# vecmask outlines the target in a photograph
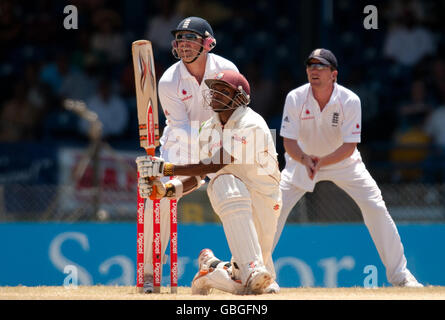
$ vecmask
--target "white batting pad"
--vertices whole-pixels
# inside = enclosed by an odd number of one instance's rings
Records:
[[[242,181],[232,175],[220,175],[211,181],[208,190],[209,198],[213,208],[220,218],[222,222],[229,247],[233,256],[233,260],[236,262],[240,269],[240,279],[244,284],[248,276],[246,269],[249,263],[253,262],[257,265],[263,265],[261,249],[252,216],[252,210],[250,194]]]

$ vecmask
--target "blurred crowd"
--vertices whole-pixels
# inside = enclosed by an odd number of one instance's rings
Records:
[[[103,124],[103,139],[122,147],[134,148],[138,146],[135,92],[130,44],[139,38],[153,41],[157,78],[175,61],[171,53],[171,30],[186,16],[202,16],[213,26],[217,43],[214,52],[233,61],[250,81],[252,89],[252,107],[266,119],[272,129],[279,131],[282,109],[287,92],[304,83],[304,61],[297,61],[299,42],[296,20],[302,7],[298,1],[275,2],[263,0],[243,4],[236,1],[200,0],[134,0],[130,1],[92,0],[53,1],[49,0],[23,1],[1,0],[0,5],[0,87],[0,143],[28,142],[68,144],[88,141],[89,123],[64,108],[62,102],[64,98],[83,99],[89,108],[97,113]],[[365,0],[318,1],[323,4],[332,3],[332,17],[324,22],[320,45],[332,49],[339,61],[339,83],[355,91],[362,100],[363,131],[361,149],[368,160],[376,165],[398,165],[389,178],[393,181],[445,182],[445,3],[441,1],[374,1],[379,11],[378,30],[366,30],[363,26]],[[78,9],[78,29],[66,30],[63,23],[65,6],[71,4]],[[277,138],[279,153],[283,150]],[[320,20],[325,19],[320,8]]]

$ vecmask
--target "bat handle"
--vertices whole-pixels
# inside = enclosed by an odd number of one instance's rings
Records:
[[[155,196],[157,192],[156,188],[157,189],[155,186],[153,186],[151,196],[150,194],[150,199],[153,200],[157,200],[156,196]],[[154,178],[150,178],[151,181],[156,179]]]
[[[147,155],[151,156],[155,156],[155,148],[147,148],[146,151]],[[151,201],[152,200],[156,200],[156,198],[155,194],[157,194],[157,191],[155,186],[153,186],[152,193],[150,196]],[[157,179],[153,177],[154,178],[150,178],[151,181]]]

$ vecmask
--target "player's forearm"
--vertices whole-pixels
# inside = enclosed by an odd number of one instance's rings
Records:
[[[224,167],[227,164],[216,164],[212,163],[208,164],[201,163],[197,164],[193,164],[179,165],[169,164],[164,167],[164,175],[169,176],[175,175],[176,176],[199,176],[206,175],[210,173],[215,173]]]
[[[304,162],[304,157],[308,157],[307,156],[299,146],[296,140],[285,138],[283,138],[283,144],[286,152],[290,157],[299,162],[302,163]]]
[[[201,177],[188,177],[186,178],[182,178],[180,179],[183,185],[183,193],[186,194],[192,191],[198,187],[199,181],[198,183],[198,178],[201,179]]]
[[[319,167],[322,167],[334,164],[342,161],[346,159],[352,155],[356,147],[357,143],[345,143],[342,145],[337,149],[333,152],[319,159]]]
[[[178,165],[170,163],[166,163],[164,166],[164,172],[163,172],[165,176],[204,176],[210,173],[215,173],[221,169],[228,164],[234,162],[234,158],[221,148],[219,151],[214,154],[212,158],[206,159],[197,164],[192,164]]]

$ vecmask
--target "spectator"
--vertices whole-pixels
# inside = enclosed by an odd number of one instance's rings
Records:
[[[181,0],[178,5],[178,11],[181,15],[185,17],[190,16],[196,16],[203,17],[207,20],[214,26],[217,28],[220,26],[224,27],[224,23],[232,18],[233,14],[231,8],[226,4],[222,2],[214,0]]]
[[[7,44],[9,50],[16,47],[20,44],[20,37],[23,26],[20,22],[20,17],[16,13],[13,6],[12,1],[8,0],[0,1],[0,43]],[[7,53],[7,50],[3,51],[3,49],[0,54],[0,57],[3,57],[3,53]]]
[[[254,110],[266,119],[270,118],[271,115],[275,115],[277,112],[271,107],[273,103],[276,103],[276,101],[272,101],[272,97],[271,93],[275,91],[276,89],[274,81],[263,76],[261,72],[261,61],[255,60],[247,65],[246,70],[246,76],[250,81],[252,91],[256,93],[251,102]]]
[[[43,114],[48,107],[48,102],[49,96],[48,87],[41,82],[39,78],[39,65],[36,63],[31,63],[26,66],[24,76],[24,80],[26,84],[27,88],[27,94],[26,96],[30,104],[41,112],[38,113]]]
[[[427,114],[431,111],[432,107],[427,100],[425,89],[425,84],[423,80],[417,80],[412,83],[410,100],[399,107],[398,116],[400,123],[394,134],[393,141],[396,147],[391,151],[390,156],[391,161],[396,165],[396,169],[392,173],[392,180],[405,182],[410,181],[418,181],[423,179],[422,163],[428,158],[428,150],[430,139],[424,128],[425,119]],[[399,166],[408,166],[408,168],[399,168]],[[409,166],[416,166],[416,168],[409,168]]]
[[[121,20],[119,15],[114,10],[102,9],[95,14],[93,18],[94,24],[98,30],[92,35],[91,43],[91,47],[93,51],[101,55],[102,55],[105,64],[110,63],[122,63],[126,57],[127,50],[128,50],[122,33],[118,30],[121,24]]]
[[[432,111],[428,117],[425,124],[424,129],[430,137],[433,143],[429,158],[428,178],[429,176],[428,182],[443,182],[445,179],[445,82],[441,82],[441,88],[442,98],[440,106]]]
[[[98,92],[86,101],[87,108],[97,114],[99,119],[102,123],[102,136],[106,139],[120,138],[126,131],[128,123],[128,110],[122,98],[117,94],[112,91],[110,81],[107,77],[100,80],[98,87]],[[89,123],[85,120],[80,121],[80,130],[86,137],[90,128]]]
[[[430,103],[426,93],[426,87],[425,83],[422,79],[418,79],[412,82],[411,89],[411,94],[410,101],[402,104],[399,108],[399,116],[403,119],[406,115],[410,115],[418,112],[422,112],[427,113],[431,111],[432,107]]]
[[[53,94],[60,95],[61,86],[64,80],[72,70],[66,52],[58,52],[54,60],[51,60],[47,63],[42,66],[40,73],[40,80],[45,84],[49,86]]]
[[[425,126],[425,131],[429,134],[433,141],[435,143],[441,148],[445,151],[445,82],[441,82],[441,88],[442,98],[441,105],[432,111],[427,120]]]
[[[393,140],[395,147],[390,154],[390,159],[395,165],[395,170],[392,170],[392,178],[393,182],[418,182],[424,180],[424,173],[423,168],[428,156],[428,150],[430,139],[424,128],[426,114],[425,110],[415,109],[410,111],[410,115],[405,115],[405,120],[406,128],[396,131]]]
[[[12,98],[5,103],[0,111],[0,142],[18,142],[24,140],[32,140],[35,138],[35,134],[34,130],[37,124],[38,115],[36,107],[35,109],[27,98],[27,89],[25,82],[21,81],[14,86],[14,92]]]
[[[400,18],[400,22],[393,26],[386,37],[384,45],[384,56],[394,61],[403,66],[413,67],[424,58],[435,53],[436,45],[432,32],[419,24],[414,13],[410,10],[406,9]]]
[[[84,101],[92,95],[93,95],[96,90],[97,86],[97,80],[94,75],[95,69],[93,63],[87,63],[85,66],[85,72],[81,69],[74,69],[63,78],[60,88],[59,92],[59,96],[65,98],[69,98],[77,100],[82,100]]]
[[[445,60],[441,57],[436,57],[431,63],[428,75],[429,75],[428,80],[429,86],[431,90],[435,100],[438,104],[442,104],[442,89],[445,85],[444,86],[445,80]]]
[[[176,0],[158,0],[157,5],[159,9],[159,13],[155,15],[155,16],[148,20],[146,32],[146,39],[149,39],[153,44],[154,50],[158,50],[162,52],[162,54],[167,54],[171,57],[171,43],[172,39],[171,30],[174,30],[177,26],[177,22],[183,20],[183,17],[176,10]]]

